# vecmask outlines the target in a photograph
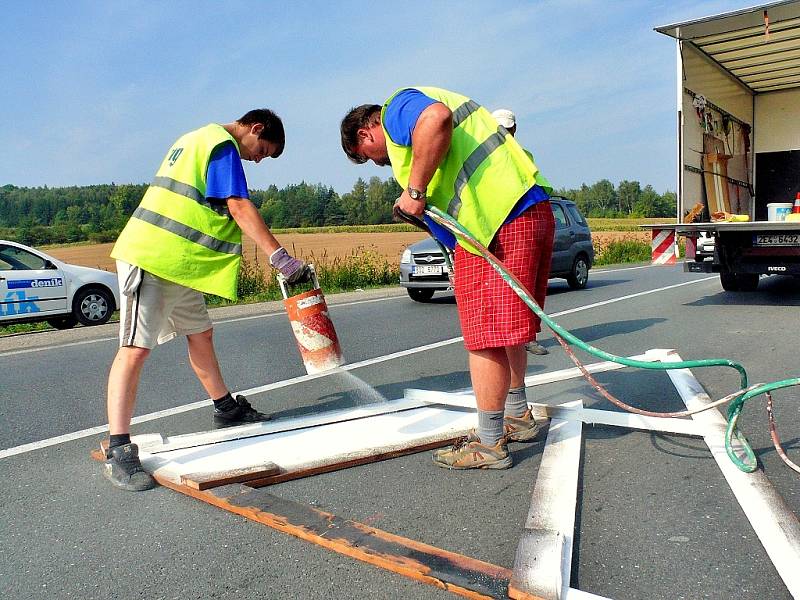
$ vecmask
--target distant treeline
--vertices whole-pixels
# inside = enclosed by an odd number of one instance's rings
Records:
[[[583,214],[588,217],[622,218],[649,217],[675,217],[677,210],[677,198],[674,192],[659,194],[648,184],[643,189],[638,181],[621,181],[616,188],[609,180],[603,179],[590,186],[584,184],[578,189],[570,189],[562,188],[553,193],[574,200]]]
[[[107,242],[115,239],[148,188],[146,184],[112,184],[50,188],[46,186],[33,188],[6,185],[0,188],[0,237],[35,246],[39,245],[86,241]],[[268,224],[275,228],[311,227],[335,225],[368,225],[392,222],[392,205],[402,190],[395,180],[372,177],[368,182],[358,178],[350,192],[339,195],[329,185],[304,183],[292,184],[280,189],[273,185],[264,190],[250,190],[250,196]],[[616,189],[607,179],[590,186],[584,185],[578,190],[560,189],[554,193],[573,199],[587,217],[646,217],[675,216],[675,194],[670,192],[660,195],[649,185],[642,189],[639,182],[622,181]]]

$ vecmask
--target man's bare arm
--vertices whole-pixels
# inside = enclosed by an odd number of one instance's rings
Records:
[[[280,244],[271,232],[253,203],[248,199],[232,197],[227,200],[227,206],[232,217],[247,236],[254,240],[258,248],[264,252],[269,256],[279,248]]]
[[[452,136],[452,112],[444,104],[437,102],[429,106],[420,114],[412,134],[412,162],[409,180],[409,186],[416,189],[425,189],[450,148]],[[418,216],[422,214],[426,203],[422,201],[413,200],[408,194],[406,189],[398,200],[399,207],[406,212]]]

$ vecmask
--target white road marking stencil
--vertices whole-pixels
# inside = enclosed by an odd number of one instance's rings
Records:
[[[520,541],[509,591],[512,598],[565,599],[602,597],[569,587],[583,422],[703,438],[790,593],[800,599],[800,523],[763,473],[742,473],[730,461],[724,451],[725,420],[716,408],[685,418],[652,418],[613,411],[587,409],[579,402],[556,406],[533,404],[534,413],[552,419],[527,518]],[[404,399],[253,426],[167,438],[157,435],[141,436],[142,447],[154,450],[141,453],[145,468],[179,484],[182,475],[226,472],[274,462],[284,473],[340,464],[439,442],[463,435],[475,425],[474,397],[468,392],[450,393],[411,389]],[[688,409],[697,408],[711,401],[689,369],[666,371]],[[525,378],[528,386],[543,385],[580,376],[575,368]],[[648,360],[680,361],[678,354],[668,350],[652,350],[641,356]],[[586,367],[596,373],[625,367],[614,363],[598,363]]]

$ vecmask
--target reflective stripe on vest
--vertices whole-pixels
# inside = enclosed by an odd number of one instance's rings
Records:
[[[242,245],[223,241],[212,236],[187,226],[179,222],[149,210],[141,207],[137,207],[132,216],[146,222],[214,251],[226,254],[237,255],[242,255]]]
[[[462,122],[481,106],[472,100],[468,100],[459,106],[453,113],[453,129],[457,128]]]
[[[191,199],[203,206],[212,210],[222,216],[230,217],[230,213],[226,205],[220,205],[210,202],[201,191],[190,185],[165,176],[156,176],[150,185],[168,190]]]
[[[456,219],[462,206],[461,195],[464,188],[480,165],[491,153],[502,145],[508,133],[506,130],[498,128],[497,132],[488,138],[470,154],[456,178],[455,187],[455,193],[448,205],[447,212]]]

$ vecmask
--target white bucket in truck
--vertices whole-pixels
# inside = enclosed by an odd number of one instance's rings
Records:
[[[786,217],[792,210],[792,203],[767,203],[768,217],[768,221],[785,221]]]

